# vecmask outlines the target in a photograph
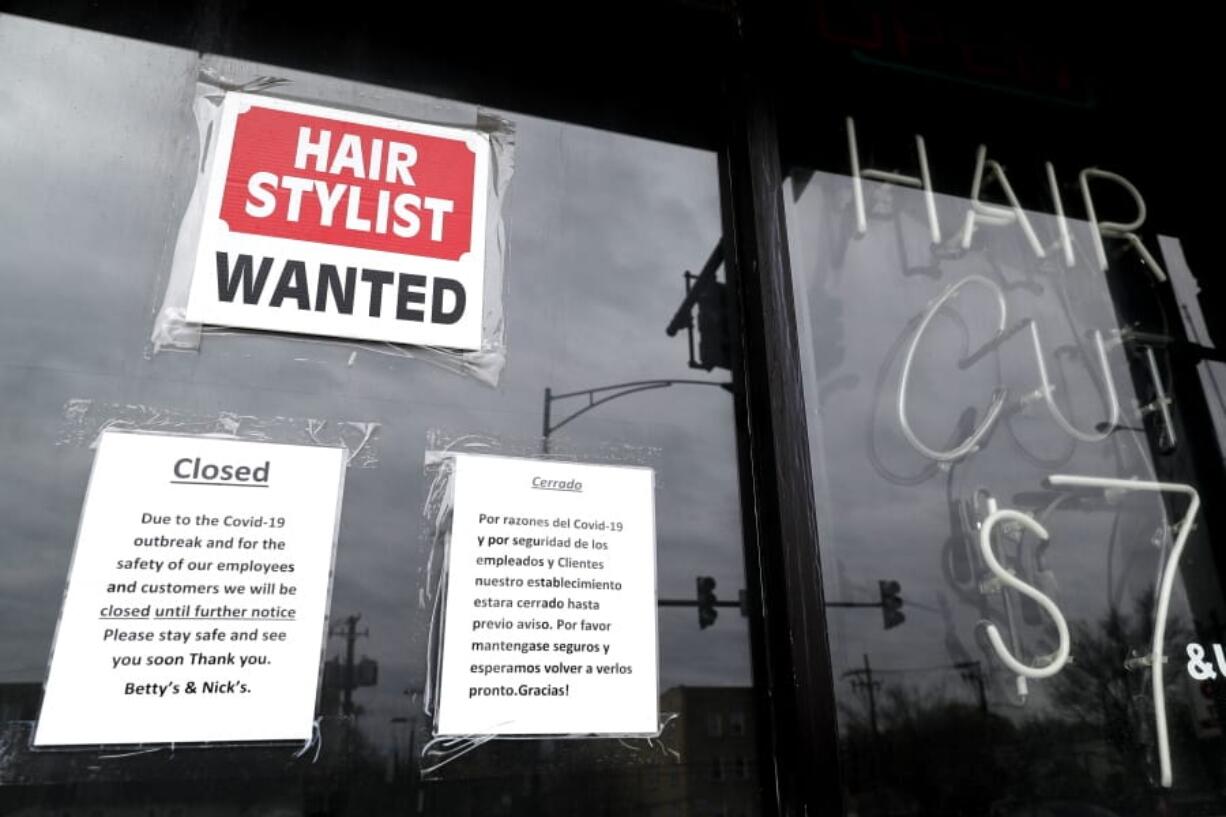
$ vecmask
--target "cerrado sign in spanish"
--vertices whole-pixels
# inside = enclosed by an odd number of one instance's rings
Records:
[[[474,131],[419,123],[242,93],[226,94],[216,135],[186,317],[194,323],[474,350],[480,349],[490,144],[487,135]]]
[[[436,734],[452,736],[495,735],[655,735],[659,733],[654,473],[650,468],[548,461],[487,455],[455,454],[452,511]]]

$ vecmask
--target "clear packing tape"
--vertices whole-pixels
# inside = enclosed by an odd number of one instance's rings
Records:
[[[189,322],[186,315],[196,256],[204,222],[209,179],[217,148],[215,138],[226,94],[238,92],[322,105],[427,124],[467,129],[488,136],[491,150],[488,184],[480,348],[472,351],[325,336],[272,333],[306,343],[322,343],[385,356],[423,360],[495,387],[507,358],[503,298],[507,259],[507,231],[503,216],[514,166],[515,128],[509,120],[469,106],[435,104],[429,98],[306,76],[299,81],[264,75],[240,82],[224,76],[225,63],[219,58],[204,58],[195,87],[194,108],[199,158],[194,167],[195,184],[179,229],[169,274],[164,281],[164,297],[156,312],[150,341],[153,354],[168,350],[199,351],[203,336],[218,337],[264,334],[268,332]]]
[[[348,467],[367,469],[377,467],[380,424],[375,422],[283,417],[262,417],[231,412],[200,413],[140,404],[121,404],[74,397],[63,406],[63,425],[57,441],[58,445],[94,448],[101,434],[110,429],[192,435],[255,441],[338,447],[345,448]]]
[[[671,765],[682,763],[677,712],[659,711],[656,734],[562,734],[540,735],[505,734],[439,735],[437,725],[449,552],[455,502],[455,454],[477,454],[538,460],[656,468],[661,454],[660,449],[622,444],[574,444],[552,440],[547,454],[540,439],[509,439],[483,434],[455,434],[434,429],[428,433],[424,469],[427,484],[421,547],[426,551],[417,607],[429,616],[426,677],[421,697],[422,710],[432,726],[432,737],[420,748],[420,772],[424,780],[461,779],[469,773],[461,759],[481,749],[480,769],[494,763],[511,775],[522,766],[526,774],[538,760],[537,749],[529,749],[524,742],[545,743],[558,739],[588,739],[582,747],[567,748],[566,753],[574,764],[608,765],[612,767]]]

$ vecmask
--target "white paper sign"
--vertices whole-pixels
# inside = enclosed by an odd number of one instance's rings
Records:
[[[648,469],[462,454],[455,457],[453,519],[449,553],[437,733],[441,735],[554,734],[654,735],[658,733],[657,615],[655,561],[654,472]]]
[[[343,449],[107,431],[98,443],[33,745],[37,746],[234,741],[307,740],[311,737],[345,467]]]
[[[186,315],[190,322],[473,350],[481,347],[487,207],[491,145],[488,135],[465,129],[430,125],[244,93],[226,93],[207,173],[207,190]]]

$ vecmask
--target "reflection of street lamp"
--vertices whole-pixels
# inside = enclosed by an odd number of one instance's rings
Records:
[[[543,439],[542,448],[544,453],[548,453],[550,435],[581,415],[602,404],[634,393],[670,387],[676,385],[694,385],[717,386],[733,394],[733,384],[729,382],[721,382],[691,379],[656,379],[628,382],[579,390],[566,393],[554,394],[552,388],[546,387],[544,393],[542,432]],[[557,401],[569,399],[577,397],[587,397],[587,403],[564,417],[558,422],[554,423],[552,419],[552,404]]]
[[[725,319],[728,312],[726,285],[716,279],[717,270],[724,262],[724,243],[721,236],[698,275],[685,271],[686,295],[665,331],[670,338],[685,328],[689,332],[689,367],[709,371],[715,368],[731,369],[730,338]],[[717,386],[735,394],[733,383],[690,379],[667,378],[634,381],[557,394],[549,387],[545,387],[542,429],[542,451],[548,454],[550,435],[577,417],[601,404],[633,393],[670,387],[674,385],[694,385]],[[588,402],[556,423],[552,423],[552,404],[557,401],[586,396]],[[697,307],[699,314],[699,359],[695,359],[693,310]]]

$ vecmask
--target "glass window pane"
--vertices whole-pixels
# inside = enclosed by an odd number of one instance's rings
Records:
[[[1162,441],[1153,375],[1144,349],[1120,336],[1132,320],[1118,311],[1111,288],[1147,293],[1151,274],[1131,252],[1111,252],[1112,270],[1101,268],[1087,221],[1012,207],[990,176],[982,203],[938,193],[930,202],[917,184],[866,175],[859,190],[847,175],[804,171],[789,176],[784,191],[803,364],[816,503],[849,813],[990,814],[1154,814],[1176,802],[1214,803],[1223,760],[1215,699],[1188,676],[1186,650],[1222,603],[1205,527],[1188,528],[1190,472]],[[1166,656],[1163,685],[1155,687],[1154,653]],[[1157,376],[1169,393],[1170,361],[1163,359]],[[1174,788],[1161,786],[1166,752]]]
[[[722,234],[717,158],[712,152],[509,113],[517,128],[516,167],[508,211],[507,366],[496,390],[419,361],[391,358],[342,346],[251,334],[206,337],[199,352],[147,355],[147,341],[198,156],[191,95],[201,60],[196,53],[0,15],[0,71],[7,80],[0,129],[0,242],[0,416],[0,526],[0,785],[3,809],[81,808],[355,814],[508,815],[679,812],[709,799],[704,733],[708,709],[746,708],[752,686],[748,625],[734,608],[721,608],[713,626],[700,628],[695,605],[659,608],[661,711],[672,716],[659,741],[602,739],[495,741],[476,747],[423,778],[420,757],[431,735],[422,708],[430,612],[421,602],[431,556],[422,536],[426,434],[433,430],[539,441],[544,396],[637,381],[690,380],[621,397],[581,415],[554,436],[558,447],[648,449],[656,468],[659,597],[695,603],[695,577],[712,576],[723,601],[745,586],[735,427],[728,372],[691,370],[685,339],[664,333],[685,293],[684,272],[699,270]],[[326,675],[320,743],[308,750],[196,748],[141,753],[32,753],[28,747],[93,452],[86,445],[63,441],[66,405],[81,400],[209,416],[221,413],[379,422],[376,467],[348,469],[332,600],[332,620],[362,614],[355,655],[377,662],[377,684],[353,690],[354,717],[340,714],[339,671]],[[268,66],[212,58],[229,77],[290,76],[293,95],[370,108],[388,100],[446,116],[469,106]],[[551,405],[555,422],[584,406],[583,396]],[[758,803],[758,781],[737,783],[737,797]],[[329,638],[326,657],[343,662],[346,640]]]

